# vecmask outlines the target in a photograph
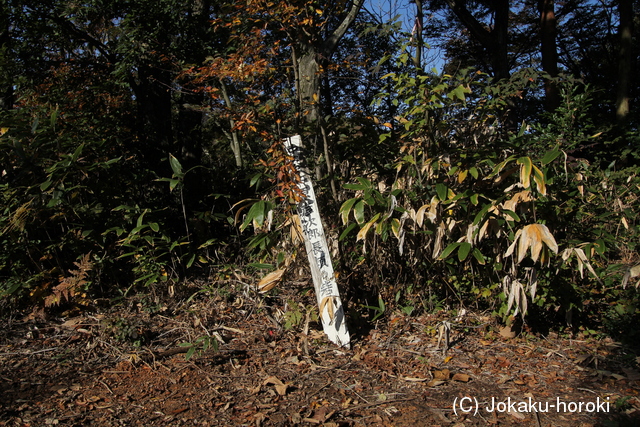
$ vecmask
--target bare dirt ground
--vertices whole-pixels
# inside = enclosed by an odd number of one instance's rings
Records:
[[[306,321],[305,308],[284,296],[265,298],[216,294],[171,304],[151,304],[131,299],[116,307],[64,313],[58,317],[3,315],[0,333],[0,426],[278,426],[301,425],[352,426],[640,426],[640,376],[637,354],[610,339],[551,334],[544,337],[523,331],[513,337],[489,318],[469,313],[457,318],[446,313],[418,316],[387,313],[381,320],[353,322],[351,349],[338,348],[326,341],[317,323]],[[449,347],[445,352],[446,336],[440,337],[439,328],[443,321],[451,322]],[[186,343],[205,337],[188,360]]]

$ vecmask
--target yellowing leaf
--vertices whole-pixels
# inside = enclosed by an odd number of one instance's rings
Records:
[[[547,191],[546,190],[546,183],[544,179],[544,175],[541,170],[534,165],[533,166],[534,182],[536,183],[536,187],[538,192],[543,195],[546,195]]]
[[[381,214],[378,213],[368,222],[364,225],[358,233],[357,236],[357,241],[366,239],[366,234],[367,234],[369,230],[376,222],[379,218]]]
[[[401,224],[399,220],[400,219],[394,218],[391,221],[391,228],[393,233],[396,238],[400,238],[400,230]]]
[[[517,160],[517,163],[521,165],[520,168],[520,182],[524,188],[530,188],[530,179],[533,165],[531,159],[528,157],[522,157]]]
[[[526,255],[529,249],[531,250],[531,257],[534,262],[538,260],[544,244],[548,249],[557,254],[558,252],[558,246],[553,236],[545,225],[541,224],[531,224],[524,227],[516,233],[514,241],[506,251],[505,256],[511,256],[517,243],[517,262],[520,263]],[[546,258],[540,262],[547,261]]]
[[[460,184],[466,179],[468,172],[467,170],[460,171],[457,178],[458,183]]]

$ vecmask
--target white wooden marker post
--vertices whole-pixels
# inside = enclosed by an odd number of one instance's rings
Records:
[[[298,203],[297,208],[304,236],[305,245],[309,261],[322,323],[324,331],[328,338],[337,345],[349,348],[350,344],[350,337],[346,325],[344,310],[340,297],[328,248],[311,179],[304,160],[300,135],[295,135],[284,140],[284,144],[288,154],[294,158],[293,163],[300,177],[299,188],[304,193],[304,198]]]

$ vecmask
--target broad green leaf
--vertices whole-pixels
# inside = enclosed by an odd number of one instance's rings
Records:
[[[145,209],[138,218],[137,220],[136,227],[141,227],[143,222],[143,219],[145,215],[148,211],[148,209]]]
[[[176,186],[180,183],[180,181],[176,179],[167,179],[169,183],[170,189],[170,191],[173,191]]]
[[[192,254],[192,255],[187,263],[187,268],[190,268],[195,260],[196,254]]]
[[[503,212],[512,218],[514,221],[519,222],[520,220],[520,218],[514,211],[506,209],[503,209]]]
[[[469,173],[474,179],[478,179],[479,174],[477,169],[476,167],[472,167],[469,169]]]
[[[371,181],[365,178],[361,177],[357,177],[356,179],[360,182],[361,185],[365,186],[365,188],[371,188],[372,186],[372,185]]]
[[[447,198],[448,189],[446,185],[439,182],[436,186],[436,191],[440,200],[444,202]]]
[[[352,230],[357,226],[355,223],[351,223],[341,234],[339,237],[339,241],[342,241],[350,232]]]
[[[153,223],[149,223],[150,228],[155,232],[158,232],[159,230],[159,224],[155,222],[151,222]]]
[[[348,217],[351,210],[353,206],[359,199],[357,198],[352,198],[347,200],[342,204],[342,205],[339,211],[339,214],[342,220],[344,226],[345,225],[346,225],[348,221]]]
[[[365,185],[359,184],[343,184],[343,188],[350,190],[360,191],[364,191],[367,187]]]
[[[140,225],[133,229],[129,234],[137,234],[141,231],[148,227],[147,223],[142,225]]]
[[[547,152],[541,161],[542,165],[546,165],[550,163],[556,159],[562,152],[563,151],[556,149]]]
[[[80,144],[74,152],[71,159],[74,163],[78,159],[81,153],[84,148],[84,144]]]
[[[479,250],[478,248],[474,248],[474,249],[472,252],[473,256],[475,257],[479,264],[483,265],[486,263],[486,259],[485,258]]]
[[[253,204],[248,212],[244,222],[243,223],[240,228],[240,231],[244,231],[251,223],[255,221],[258,226],[262,226],[264,222],[266,211],[267,204],[264,200],[260,200]]]
[[[446,259],[455,249],[459,247],[461,243],[459,242],[456,242],[452,243],[444,249],[442,253],[440,254],[439,259],[442,260]]]
[[[452,94],[454,98],[458,98],[460,100],[464,102],[466,98],[465,99],[465,94],[471,92],[470,89],[466,88],[462,85],[457,86],[454,90],[449,93]]]
[[[473,222],[473,225],[477,225],[481,222],[485,215],[492,206],[492,204],[485,204],[481,210],[476,215]]]
[[[364,204],[363,200],[358,200],[354,207],[354,216],[356,220],[357,223],[360,224],[364,223],[365,219],[364,218]]]
[[[174,174],[177,178],[182,178],[184,174],[183,173],[182,167],[180,163],[177,158],[171,154],[169,155],[170,165]]]
[[[262,177],[262,173],[257,173],[251,178],[250,183],[250,187],[255,185],[260,179]]]
[[[476,193],[471,195],[470,198],[471,203],[475,206],[478,204],[478,196],[480,196]]]
[[[250,267],[252,267],[258,269],[272,269],[275,267],[271,264],[263,263],[251,263],[247,265]]]
[[[518,137],[522,137],[527,129],[528,127],[525,122],[524,120],[521,124],[518,134]]]
[[[458,248],[458,257],[459,261],[465,261],[472,247],[470,243],[466,242],[461,242]]]

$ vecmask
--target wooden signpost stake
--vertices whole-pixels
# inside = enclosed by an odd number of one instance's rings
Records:
[[[316,200],[311,178],[303,156],[300,135],[295,135],[284,140],[284,144],[288,154],[294,158],[293,163],[300,177],[298,185],[304,196],[297,206],[298,214],[303,232],[306,249],[309,261],[322,323],[324,331],[330,341],[340,346],[350,348],[350,338],[345,319],[344,309],[340,298],[329,251]]]

